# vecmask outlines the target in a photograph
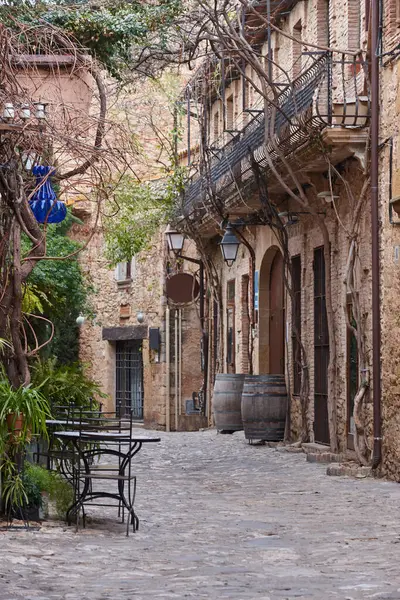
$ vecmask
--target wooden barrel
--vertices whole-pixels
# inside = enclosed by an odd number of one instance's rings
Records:
[[[245,376],[244,374],[217,374],[215,379],[213,401],[213,407],[215,424],[217,429],[222,432],[231,432],[243,430],[241,411],[241,405],[243,385]]]
[[[254,375],[245,377],[243,388],[241,408],[243,425],[246,439],[252,440],[281,441],[284,437],[285,424],[288,399],[284,375]]]

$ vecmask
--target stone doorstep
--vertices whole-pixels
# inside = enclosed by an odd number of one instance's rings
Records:
[[[286,444],[284,442],[280,442],[279,445],[276,446],[276,450],[280,452],[299,453],[304,453],[303,447],[298,443],[294,443]]]
[[[373,477],[374,475],[371,467],[365,466],[361,466],[356,463],[350,462],[346,463],[333,463],[327,467],[327,475],[332,476],[347,476],[351,477],[360,478]]]
[[[307,462],[320,463],[329,463],[333,462],[337,463],[343,461],[346,455],[335,453],[330,452],[329,447],[325,445],[316,443],[305,443],[301,445],[303,449],[306,454],[306,458]]]
[[[329,446],[327,445],[317,443],[313,442],[314,443],[307,442],[309,443],[303,443],[302,445],[302,449],[303,447],[305,453],[320,454],[325,454],[329,452]]]
[[[337,463],[341,462],[347,458],[344,454],[339,454],[333,453],[328,451],[324,453],[306,453],[306,458],[307,462],[318,463]]]

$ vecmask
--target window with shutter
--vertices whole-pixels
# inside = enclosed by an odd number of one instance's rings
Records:
[[[127,274],[127,264],[126,262],[122,262],[117,264],[115,271],[115,278],[117,281],[121,281],[126,280]]]
[[[126,284],[131,282],[136,275],[136,260],[134,256],[131,261],[122,262],[117,264],[115,271],[115,278],[118,284]]]

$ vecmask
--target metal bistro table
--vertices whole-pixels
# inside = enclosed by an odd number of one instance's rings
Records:
[[[157,443],[161,441],[159,437],[137,436],[129,432],[116,432],[71,430],[54,432],[55,437],[64,442],[65,449],[72,442],[77,458],[77,467],[73,466],[73,482],[75,489],[75,500],[68,510],[65,518],[70,526],[72,519],[72,515],[78,515],[81,508],[84,512],[85,504],[101,498],[106,498],[118,501],[118,506],[128,511],[127,530],[127,535],[129,534],[129,520],[135,532],[139,527],[139,520],[134,510],[134,504],[136,485],[136,478],[132,473],[132,460],[145,443]],[[114,493],[107,490],[93,490],[92,484],[93,480],[117,481],[117,491]],[[110,468],[114,473],[109,472],[110,467],[99,464],[94,464],[94,458],[107,455],[118,458],[118,465]],[[71,479],[71,471],[61,462],[61,470],[67,478]],[[134,480],[134,489],[132,495],[131,484]],[[81,482],[83,487],[80,491]]]

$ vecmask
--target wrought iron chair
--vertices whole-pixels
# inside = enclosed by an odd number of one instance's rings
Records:
[[[74,488],[74,502],[67,512],[67,521],[70,525],[74,519],[79,526],[79,516],[81,512],[83,527],[86,523],[85,505],[89,504],[93,506],[118,506],[118,516],[125,520],[125,508],[128,512],[126,534],[129,535],[129,525],[132,524],[133,531],[138,530],[139,522],[133,508],[136,491],[136,478],[132,472],[132,458],[136,452],[133,433],[132,415],[128,422],[113,416],[107,418],[103,412],[101,424],[92,422],[87,428],[87,416],[81,414],[81,424],[71,431],[69,437],[65,437],[65,441],[69,440],[70,444],[65,444],[65,450],[68,446],[74,453],[74,460],[62,462],[72,467],[71,473],[63,466],[64,475],[69,478]],[[103,464],[99,461],[104,454],[118,459],[118,465]],[[113,482],[117,489],[112,491],[108,489],[106,482]],[[103,482],[103,487],[98,488],[95,483]],[[101,498],[108,501],[98,502]]]

